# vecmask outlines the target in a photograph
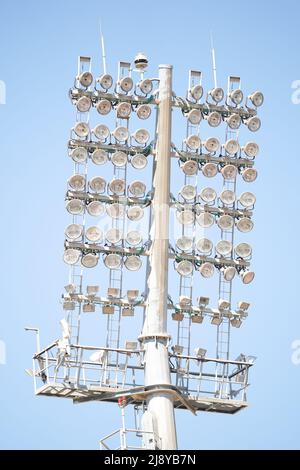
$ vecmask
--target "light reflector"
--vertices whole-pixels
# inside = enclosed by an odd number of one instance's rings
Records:
[[[126,237],[126,241],[129,245],[134,247],[139,245],[142,241],[142,237],[143,239],[141,232],[137,230],[133,230],[128,232]]]
[[[137,154],[135,154],[131,159],[131,163],[132,167],[138,170],[140,170],[144,169],[147,165],[147,159],[143,154],[139,153]]]
[[[226,214],[219,217],[218,221],[217,219],[217,224],[222,231],[228,231],[232,229],[234,224],[234,220],[232,216]]]
[[[237,174],[237,169],[234,165],[228,164],[229,165],[225,165],[222,169],[221,172],[223,176],[226,181],[234,180],[236,178]]]
[[[247,120],[246,122],[248,129],[252,132],[256,132],[260,129],[261,125],[261,122],[259,118],[255,116]]]
[[[177,212],[177,219],[180,224],[185,225],[192,225],[194,222],[195,217],[193,211],[188,209],[187,209]]]
[[[92,105],[92,102],[90,98],[86,96],[81,96],[78,100],[76,105],[79,112],[84,113],[89,111]]]
[[[101,100],[97,103],[96,108],[99,114],[102,115],[106,115],[110,112],[112,107],[110,101],[106,100],[108,99],[105,99]]]
[[[255,92],[249,96],[249,98],[252,103],[255,107],[259,107],[263,105],[264,101],[264,97],[263,93],[262,93],[258,91]]]
[[[226,240],[222,240],[218,242],[216,246],[216,251],[220,256],[225,257],[229,256],[231,254],[232,250],[232,243]]]
[[[85,177],[82,175],[76,174],[69,178],[69,179],[68,183],[71,189],[72,189],[75,191],[84,191],[86,182]]]
[[[126,165],[127,161],[127,155],[125,152],[121,151],[117,151],[113,153],[111,159],[112,163],[117,167],[123,167]]]
[[[215,177],[218,173],[218,167],[216,164],[212,163],[208,162],[210,163],[206,163],[202,168],[202,172],[204,176],[210,178]]]
[[[176,240],[176,246],[180,251],[187,252],[192,250],[193,246],[193,239],[190,237],[186,236],[182,236]]]
[[[207,119],[208,123],[211,127],[217,127],[221,124],[222,120],[222,115],[219,113],[215,111],[209,114]]]
[[[254,158],[258,155],[259,151],[259,145],[254,142],[248,142],[242,149],[249,158]]]
[[[243,283],[245,284],[249,284],[253,281],[255,277],[255,273],[252,271],[245,271],[241,272],[241,278]]]
[[[82,213],[84,209],[84,204],[81,200],[77,199],[72,199],[66,202],[66,208],[69,213],[73,215],[78,215]]]
[[[87,88],[92,84],[93,80],[93,76],[90,72],[86,71],[87,72],[83,72],[79,75],[78,79],[81,85],[85,88]]]
[[[94,217],[100,217],[104,212],[104,206],[101,202],[97,201],[93,201],[87,205],[87,211],[89,214],[90,215]]]
[[[240,204],[244,207],[248,209],[254,206],[256,202],[256,196],[251,192],[246,192],[242,193],[239,199]]]
[[[210,228],[214,223],[214,216],[208,212],[202,212],[201,214],[196,217],[197,223],[203,228]]]
[[[248,168],[243,171],[242,172],[242,177],[245,182],[250,183],[254,182],[257,178],[258,177],[258,173],[256,169],[254,168]]]
[[[98,263],[99,258],[98,255],[90,253],[85,255],[84,255],[81,260],[82,265],[87,268],[94,268]]]
[[[220,268],[223,275],[225,281],[230,282],[233,280],[236,274],[236,271],[235,267],[231,266],[227,267]]]
[[[243,259],[250,257],[252,254],[252,247],[247,243],[241,243],[235,247],[235,255]]]
[[[71,151],[71,157],[75,163],[79,163],[80,164],[85,163],[88,157],[88,150],[83,147],[77,147]]]
[[[91,190],[92,191],[98,194],[105,192],[106,187],[106,183],[105,179],[99,176],[94,176],[89,182],[89,186]]]
[[[193,160],[188,160],[182,165],[182,169],[184,173],[188,176],[192,176],[198,173],[198,163]]]
[[[202,114],[201,114],[200,110],[194,109],[190,111],[189,112],[187,116],[189,122],[193,125],[197,125],[201,122],[202,118]]]
[[[110,135],[110,133],[109,129],[106,125],[102,124],[98,124],[92,131],[92,132],[98,140],[103,141],[107,140]]]
[[[85,235],[87,239],[88,240],[95,243],[96,242],[102,241],[103,238],[103,234],[101,229],[96,226],[91,226],[86,230]]]
[[[117,116],[120,119],[127,119],[130,117],[131,111],[131,104],[126,102],[122,102],[118,104],[116,108]]]
[[[199,240],[196,245],[197,250],[202,254],[207,256],[211,254],[213,248],[213,244],[212,241],[206,238],[203,238]]]
[[[134,197],[139,198],[144,196],[146,191],[146,186],[143,182],[139,181],[133,181],[129,186],[129,190],[130,194]]]
[[[124,194],[125,190],[125,180],[117,178],[114,178],[109,184],[109,188],[112,193],[116,195],[120,195]]]
[[[127,76],[128,77],[123,77],[119,82],[120,87],[123,92],[126,93],[130,92],[132,90],[133,86],[133,81],[131,77]]]
[[[82,237],[83,231],[83,226],[78,224],[71,224],[67,226],[65,230],[65,235],[67,239],[72,240],[76,240],[81,237]]]
[[[252,220],[250,218],[246,217],[243,217],[237,221],[236,224],[238,230],[243,233],[248,233],[252,231],[254,226],[254,224]]]
[[[217,152],[220,147],[219,139],[212,137],[208,139],[204,142],[205,149],[210,153],[214,153]]]
[[[80,250],[74,249],[66,249],[64,253],[64,257],[63,258],[65,263],[71,265],[73,265],[77,263],[79,259],[81,254]]]
[[[113,219],[120,219],[124,218],[125,214],[125,209],[124,205],[118,203],[114,203],[112,204],[108,204],[106,208],[106,211],[109,216]]]
[[[180,191],[181,196],[186,200],[189,201],[195,199],[197,194],[196,187],[192,185],[184,185]]]
[[[111,75],[107,74],[102,74],[97,80],[97,81],[103,89],[107,91],[107,90],[111,88],[113,84],[113,79]]]
[[[107,162],[108,158],[108,154],[105,150],[101,149],[97,149],[92,153],[91,158],[94,164],[99,165],[105,164]]]
[[[120,269],[122,261],[122,259],[120,255],[111,253],[112,254],[107,255],[104,260],[104,263],[107,268],[112,270],[115,269]]]
[[[180,261],[176,266],[176,270],[181,276],[186,277],[190,276],[193,272],[194,268],[193,263],[187,260],[182,260],[184,261]]]
[[[112,134],[116,140],[116,141],[121,142],[125,142],[127,141],[129,137],[129,133],[126,127],[122,126],[118,126],[112,133]]]
[[[80,138],[85,138],[89,135],[90,131],[89,125],[87,123],[83,122],[78,122],[74,127],[74,131],[76,135]]]
[[[130,206],[127,210],[127,216],[129,220],[133,221],[137,221],[141,220],[144,216],[144,211],[142,207],[138,206]]]
[[[151,108],[150,106],[146,104],[143,104],[138,106],[136,111],[137,113],[138,118],[142,120],[145,120],[149,118],[151,114]]]
[[[222,101],[224,97],[224,92],[222,88],[218,87],[213,89],[209,92],[209,94],[215,103],[218,103]]]
[[[116,244],[120,243],[123,238],[123,236],[122,231],[116,228],[110,228],[106,233],[105,237],[108,243],[115,245]]]
[[[233,114],[227,118],[226,121],[230,129],[235,130],[239,129],[241,125],[242,121],[240,116],[237,114]]]
[[[199,149],[201,145],[201,141],[199,137],[196,135],[192,135],[188,137],[185,142],[186,144],[189,148],[190,149],[195,151]]]
[[[236,197],[235,193],[231,190],[223,190],[221,194],[220,195],[220,199],[224,205],[228,206],[232,206],[235,202],[236,201]]]
[[[200,193],[200,197],[204,203],[205,202],[206,204],[210,204],[214,203],[217,197],[217,193],[216,192],[213,188],[208,187],[203,189],[202,189]]]
[[[150,138],[150,134],[149,133],[146,129],[142,128],[141,128],[137,130],[136,131],[132,136],[136,142],[140,145],[144,145],[148,142]]]
[[[240,146],[237,140],[231,139],[227,141],[224,146],[226,153],[230,155],[234,155],[238,153],[240,149]]]
[[[199,270],[201,275],[205,278],[207,279],[213,277],[215,270],[215,269],[213,264],[209,262],[206,262],[201,265]]]
[[[133,256],[128,256],[125,261],[125,267],[130,271],[137,271],[141,268],[142,264],[142,262],[139,256],[131,255]]]

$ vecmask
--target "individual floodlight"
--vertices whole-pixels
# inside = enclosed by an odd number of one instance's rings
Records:
[[[133,81],[131,77],[127,76],[128,77],[124,77],[119,81],[119,85],[121,89],[124,93],[128,93],[132,90],[133,86]]]
[[[118,203],[115,203],[107,205],[106,210],[107,214],[113,219],[123,219],[125,215],[125,208],[123,204]]]
[[[127,290],[127,298],[129,302],[133,302],[137,300],[139,296],[139,290],[136,290],[132,289],[134,290],[130,289],[132,290]]]
[[[217,127],[221,124],[222,120],[222,115],[219,113],[215,111],[210,113],[209,114],[207,118],[208,124],[212,127]]]
[[[257,178],[258,177],[258,173],[256,169],[254,168],[248,168],[242,171],[242,177],[245,182],[250,183],[254,182]]]
[[[179,301],[179,303],[180,307],[184,309],[184,308],[191,307],[192,303],[192,299],[190,297],[186,296],[180,296]]]
[[[252,231],[254,226],[254,224],[252,220],[250,218],[246,217],[243,217],[237,221],[236,224],[238,230],[243,233],[248,233]]]
[[[127,102],[122,102],[117,105],[116,110],[117,114],[117,118],[122,119],[128,119],[130,116],[132,108],[131,109],[131,104]]]
[[[108,115],[112,108],[111,102],[109,100],[105,99],[98,101],[96,108],[99,114],[102,115]]]
[[[144,211],[142,207],[138,206],[130,206],[127,210],[127,216],[129,220],[133,221],[137,221],[141,220],[144,216]]]
[[[213,137],[212,137],[203,142],[205,148],[209,153],[213,153],[217,152],[220,147],[220,143],[218,139]]]
[[[150,117],[151,113],[151,108],[150,106],[146,104],[142,104],[137,107],[136,112],[139,119],[144,120],[148,119]]]
[[[98,194],[104,193],[106,188],[106,180],[103,178],[99,176],[94,176],[89,182],[89,186],[90,190]]]
[[[99,256],[91,253],[84,255],[81,260],[82,265],[87,268],[93,268],[98,265]]]
[[[249,284],[253,281],[255,277],[255,273],[252,271],[242,271],[240,275],[243,283],[247,285],[248,284]]]
[[[79,259],[81,254],[80,250],[74,249],[68,249],[66,250],[65,250],[63,258],[65,263],[71,265],[73,265],[77,263]]]
[[[76,135],[80,138],[85,138],[89,135],[90,131],[89,125],[87,123],[83,122],[78,122],[74,127],[74,131]]]
[[[106,141],[109,137],[110,136],[110,132],[109,128],[106,125],[102,124],[98,124],[92,131],[92,132],[98,140],[102,141]]]
[[[134,316],[134,310],[133,308],[123,307],[121,313],[122,317],[130,317]]]
[[[112,299],[118,299],[120,296],[121,292],[119,288],[117,288],[109,287],[107,290],[107,298]]]
[[[223,320],[223,319],[222,315],[218,312],[214,312],[211,322],[211,324],[216,326],[220,326]]]
[[[254,142],[248,142],[242,149],[246,155],[247,156],[250,158],[254,158],[258,155],[259,151],[259,145]]]
[[[78,79],[80,83],[84,88],[88,88],[93,82],[93,76],[90,72],[86,71],[87,72],[82,72],[78,77]]]
[[[176,266],[176,270],[181,276],[186,277],[191,276],[193,272],[194,268],[194,266],[192,262],[187,260],[182,260],[184,261],[180,261]]]
[[[116,140],[116,141],[121,142],[125,142],[127,141],[129,137],[129,133],[127,128],[123,126],[118,126],[112,133],[112,134]]]
[[[214,217],[211,213],[207,212],[203,212],[199,215],[198,215],[196,219],[198,224],[203,228],[210,228],[214,223]]]
[[[200,296],[197,300],[198,303],[200,307],[207,307],[209,305],[210,299],[208,297]]]
[[[240,310],[244,312],[248,311],[250,307],[250,303],[244,301],[240,301],[238,304],[238,306],[239,310]]]
[[[212,277],[214,274],[215,269],[213,264],[209,262],[206,262],[202,264],[199,269],[200,273],[203,277],[207,279]]]
[[[264,97],[263,93],[262,93],[258,91],[255,92],[249,96],[249,98],[252,103],[255,107],[259,107],[263,105],[264,101]]]
[[[197,174],[198,170],[198,164],[196,161],[192,160],[188,160],[182,165],[182,169],[184,173],[188,176],[192,176]]]
[[[99,285],[87,285],[86,290],[87,290],[87,294],[90,296],[96,296],[98,293],[100,288]]]
[[[131,159],[131,163],[132,167],[138,170],[140,170],[144,169],[147,165],[148,162],[146,156],[140,153],[137,154],[135,154]]]
[[[187,114],[187,118],[190,124],[195,125],[199,125],[202,119],[202,115],[200,111],[201,110],[194,109],[188,112],[190,113]]]
[[[224,96],[224,90],[222,88],[218,87],[213,89],[209,92],[209,94],[214,102],[218,104],[219,103],[223,100]]]
[[[220,199],[224,205],[228,206],[232,206],[235,202],[236,201],[236,197],[235,193],[231,190],[226,190],[225,188],[220,195]]]
[[[103,235],[102,231],[99,227],[95,226],[91,226],[85,231],[85,235],[87,239],[88,240],[95,243],[100,241],[103,239]]]
[[[139,198],[144,196],[146,191],[146,186],[143,182],[139,181],[133,181],[129,186],[129,191],[132,196],[136,198]]]
[[[191,318],[192,323],[197,324],[202,324],[204,319],[204,316],[200,314],[193,314],[192,313]]]
[[[71,189],[72,189],[75,191],[84,191],[86,182],[85,176],[77,174],[76,174],[69,178],[68,183]]]
[[[71,214],[74,215],[78,215],[82,213],[84,209],[84,204],[81,200],[77,199],[74,199],[67,201],[66,206],[67,211]]]
[[[194,222],[195,217],[193,211],[189,209],[187,209],[177,212],[177,219],[180,224],[185,225],[192,225]]]
[[[101,149],[97,149],[92,153],[91,158],[93,163],[97,165],[101,165],[106,163],[108,159],[108,154],[105,150]]]
[[[144,145],[148,142],[150,138],[150,134],[149,133],[146,129],[142,128],[141,128],[137,130],[136,130],[134,134],[132,136],[135,141],[140,145]]]
[[[106,315],[113,315],[115,312],[115,308],[114,306],[104,305],[102,309],[102,313]]]
[[[114,178],[109,184],[109,189],[112,193],[116,195],[120,195],[124,194],[125,190],[126,184],[124,179]]]
[[[240,146],[238,141],[233,139],[229,139],[224,145],[224,148],[227,154],[230,155],[234,155],[238,153],[240,149]]]
[[[241,117],[237,114],[233,114],[226,118],[227,125],[228,124],[229,129],[235,130],[239,129],[242,123]]]
[[[231,255],[232,249],[232,243],[226,240],[222,240],[218,242],[216,246],[216,252],[222,257],[226,257],[230,255]]]
[[[90,215],[94,217],[99,217],[102,215],[103,215],[105,209],[103,203],[102,203],[98,201],[93,201],[87,205],[87,211],[89,214]]]
[[[195,151],[199,149],[201,145],[201,141],[199,137],[196,135],[190,135],[185,141],[186,144],[189,148],[190,149]]]
[[[242,321],[240,317],[236,315],[234,315],[232,319],[230,321],[231,326],[236,328],[240,328],[242,324]]]
[[[77,286],[74,284],[69,284],[64,287],[67,293],[70,294],[74,294],[76,292]]]
[[[78,224],[71,224],[67,226],[65,230],[65,235],[68,240],[76,240],[82,237],[83,231],[83,226]]]
[[[178,355],[182,355],[184,351],[184,347],[179,345],[175,345],[171,347],[173,354]]]
[[[107,268],[111,270],[118,269],[120,269],[122,261],[122,259],[120,255],[111,253],[106,256],[104,260],[104,263]]]
[[[97,81],[103,89],[107,91],[107,90],[111,88],[113,84],[113,79],[111,75],[107,74],[102,74],[97,80]]]
[[[176,246],[180,251],[187,252],[192,250],[193,246],[193,238],[186,236],[182,236],[176,240]]]
[[[254,206],[256,202],[256,196],[251,192],[243,192],[239,198],[238,202],[244,207],[248,209]]]
[[[88,150],[83,147],[77,147],[71,151],[71,157],[75,163],[79,163],[82,164],[86,162],[88,157]]]
[[[228,215],[223,215],[219,217],[217,221],[217,224],[222,231],[228,231],[232,229],[234,225],[234,220],[232,216]]]
[[[69,311],[74,311],[75,309],[75,302],[70,301],[67,301],[63,302],[63,309]]]
[[[195,356],[198,358],[204,358],[206,356],[207,350],[202,348],[197,348],[193,351],[195,352]]]
[[[90,361],[93,362],[98,363],[102,365],[106,357],[106,351],[102,350],[103,351],[97,351],[92,354],[91,355],[89,358]]]
[[[234,180],[236,178],[237,174],[237,169],[234,165],[228,164],[229,165],[225,165],[222,169],[221,172],[223,176],[226,181]]]
[[[204,176],[210,178],[215,177],[218,173],[218,167],[216,164],[212,163],[206,163],[202,168],[202,172]]]
[[[260,129],[261,125],[261,122],[259,118],[255,116],[245,121],[248,128],[251,132],[256,132]]]
[[[203,189],[202,189],[199,195],[203,202],[207,203],[205,204],[210,204],[214,203],[217,197],[217,193],[216,192],[213,188],[208,187]]]
[[[220,310],[228,310],[230,307],[230,302],[227,302],[229,301],[223,299],[219,299],[218,304],[219,311]]]
[[[232,102],[237,106],[241,104],[244,98],[244,96],[242,90],[238,89],[235,89],[229,93],[229,97]]]
[[[119,243],[122,241],[123,237],[122,231],[120,229],[114,228],[110,228],[106,233],[105,237],[107,242],[114,245]]]
[[[229,282],[233,281],[234,278],[236,274],[236,270],[235,267],[231,266],[227,267],[220,268],[223,275],[225,281]]]
[[[235,247],[235,255],[243,259],[248,258],[252,255],[252,247],[247,243],[241,243]]]
[[[126,341],[125,344],[125,349],[128,350],[133,351],[137,350],[138,344],[137,342],[133,341]]]
[[[141,232],[137,230],[132,230],[128,232],[126,237],[126,241],[130,246],[135,247],[139,245],[142,241],[143,238]]]
[[[138,256],[133,255],[127,257],[124,264],[125,264],[126,269],[127,269],[130,271],[137,271],[141,268],[142,264],[142,261],[140,257]]]
[[[86,313],[94,313],[96,309],[96,308],[95,304],[91,303],[84,303],[83,306],[83,312]]]
[[[197,194],[197,191],[195,186],[191,185],[186,185],[181,188],[180,193],[183,198],[188,201],[190,201],[196,198]]]
[[[213,244],[212,241],[206,238],[202,238],[196,243],[196,247],[199,252],[203,255],[205,255],[207,256],[211,254],[213,248]]]
[[[89,111],[92,105],[92,102],[90,98],[86,96],[81,96],[78,100],[76,106],[78,111],[82,113],[84,113]]]
[[[152,92],[153,86],[152,81],[148,79],[144,79],[138,83],[138,87],[142,93],[146,95]]]
[[[111,157],[111,162],[117,167],[123,167],[126,165],[127,161],[127,155],[125,152],[121,151],[117,151],[113,153]]]
[[[189,92],[192,97],[196,102],[200,100],[202,98],[203,94],[203,87],[200,85],[194,85],[189,91]]]

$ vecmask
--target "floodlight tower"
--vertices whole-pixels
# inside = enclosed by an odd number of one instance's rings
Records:
[[[122,411],[122,428],[101,439],[101,448],[110,449],[111,440],[120,436],[120,449],[178,449],[174,410],[183,409],[192,412],[204,411],[234,414],[247,406],[248,372],[254,361],[253,357],[242,354],[235,360],[230,359],[230,328],[239,328],[248,315],[250,304],[244,301],[233,307],[233,281],[239,275],[244,285],[252,282],[255,273],[249,269],[253,248],[242,240],[236,244],[236,233],[249,233],[253,228],[252,216],[256,198],[252,192],[245,191],[237,198],[237,188],[240,178],[246,184],[256,181],[257,173],[253,164],[260,148],[252,141],[240,146],[240,129],[244,123],[252,133],[261,128],[256,109],[265,101],[261,92],[256,92],[248,97],[245,106],[240,77],[229,76],[227,97],[214,76],[214,87],[204,95],[202,71],[194,70],[189,71],[188,89],[184,97],[177,96],[172,88],[172,65],[160,65],[157,78],[145,78],[148,60],[144,54],[138,53],[133,63],[119,61],[117,81],[107,73],[103,38],[103,73],[94,81],[90,57],[79,57],[77,74],[69,95],[72,103],[76,108],[76,119],[68,144],[68,152],[74,164],[72,176],[67,181],[66,208],[72,219],[65,231],[64,261],[71,268],[62,301],[65,317],[61,322],[62,337],[34,355],[32,372],[36,394],[69,398],[75,403],[102,401],[118,404]],[[106,321],[104,346],[81,345],[82,328],[87,325],[93,313]],[[194,330],[206,319],[216,328],[216,357],[208,357],[209,344],[200,344],[193,336]],[[172,133],[172,120],[177,109],[185,121],[185,137],[178,143]],[[132,118],[144,121],[150,117],[155,109],[155,134],[151,142],[149,131],[143,127],[131,131]],[[144,312],[141,324],[130,326],[131,340],[126,339],[123,347],[125,320],[134,320],[135,312],[140,309]],[[145,291],[140,295],[137,276],[128,288],[129,275],[138,271],[146,264]],[[130,404],[141,418],[134,428],[126,428],[125,409]],[[225,142],[222,146],[217,136],[208,137],[203,127],[217,129],[223,121],[226,125]],[[136,172],[143,173],[152,158],[152,174],[148,191],[145,183],[136,177]],[[209,307],[211,300],[206,293],[206,285],[217,278],[219,283],[209,285],[216,294],[216,308]],[[221,179],[221,190],[206,185],[205,180]],[[138,224],[143,220],[150,225],[149,233],[142,233]],[[170,229],[172,216],[180,233],[179,239]],[[183,182],[177,194],[172,187],[182,174]],[[174,179],[171,164],[177,160],[179,166]],[[102,293],[98,282],[108,285],[106,292]],[[98,120],[92,126],[94,110]],[[136,437],[142,437],[142,445],[136,443]],[[130,444],[130,436],[135,436],[134,446]],[[169,311],[173,322],[168,323]]]

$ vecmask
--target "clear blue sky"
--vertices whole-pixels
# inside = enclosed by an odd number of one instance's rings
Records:
[[[67,222],[63,199],[67,180],[72,170],[66,154],[66,142],[75,116],[66,92],[72,86],[78,54],[93,56],[95,75],[100,72],[98,23],[101,16],[106,40],[109,68],[115,74],[118,59],[131,60],[137,51],[142,50],[148,54],[153,75],[159,63],[171,63],[174,67],[174,89],[179,94],[184,93],[189,68],[203,69],[205,88],[212,86],[208,33],[213,30],[217,56],[219,82],[225,87],[228,74],[240,74],[245,91],[264,90],[266,101],[261,114],[264,126],[256,138],[262,149],[257,160],[259,178],[253,187],[258,198],[255,229],[250,241],[255,248],[253,264],[257,274],[255,283],[246,290],[237,283],[236,298],[251,300],[251,315],[241,330],[233,335],[233,359],[241,352],[257,356],[258,360],[251,374],[251,387],[248,394],[250,408],[234,417],[201,413],[197,418],[185,412],[177,413],[180,448],[221,449],[240,448],[255,449],[299,448],[300,390],[300,366],[292,364],[292,341],[300,339],[298,251],[299,221],[296,207],[299,202],[299,181],[298,166],[300,105],[291,104],[292,82],[300,78],[299,31],[300,6],[298,1],[252,2],[229,1],[202,2],[154,1],[147,3],[130,0],[123,2],[84,1],[42,2],[29,0],[6,2],[1,7],[0,56],[0,79],[7,84],[7,105],[0,105],[0,142],[2,185],[1,275],[2,297],[0,339],[6,343],[8,364],[0,366],[0,447],[12,449],[96,448],[98,439],[119,426],[119,413],[112,405],[95,403],[75,406],[69,401],[34,397],[31,379],[23,371],[31,365],[31,357],[35,347],[34,338],[24,332],[24,325],[36,325],[41,328],[42,342],[45,346],[59,335],[59,321],[62,315],[59,298],[68,275],[61,259],[64,227]],[[95,330],[92,340],[100,341]]]

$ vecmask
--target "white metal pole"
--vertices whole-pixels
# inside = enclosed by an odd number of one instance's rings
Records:
[[[169,337],[167,331],[168,264],[169,241],[170,175],[171,118],[172,106],[172,65],[159,65],[159,96],[157,134],[157,143],[155,155],[153,185],[154,192],[153,199],[153,214],[150,234],[151,244],[149,260],[150,268],[148,280],[148,295],[143,333],[141,339],[144,345],[145,355],[145,386],[167,385],[171,384],[168,350]],[[152,414],[154,431],[160,440],[161,449],[177,450],[177,442],[173,401],[171,393],[163,393],[155,390],[147,399],[148,411]]]

